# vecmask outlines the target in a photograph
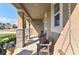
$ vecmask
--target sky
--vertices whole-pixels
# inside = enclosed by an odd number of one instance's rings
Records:
[[[17,22],[16,23],[17,19],[16,21],[17,17],[17,10],[12,4],[8,3],[0,3],[0,22],[3,23],[7,23],[16,24]]]

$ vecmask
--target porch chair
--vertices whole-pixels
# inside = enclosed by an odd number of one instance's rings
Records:
[[[47,52],[48,55],[52,55],[53,53],[54,47],[54,43],[53,45],[54,40],[50,37],[48,39],[49,43],[48,44],[44,44],[40,43],[40,39],[38,43],[37,41],[37,55],[41,54],[40,53],[40,50],[42,49],[43,52]],[[45,49],[43,49],[44,47]],[[41,48],[41,47],[42,47],[43,48]],[[46,47],[47,48],[45,48],[45,47]]]

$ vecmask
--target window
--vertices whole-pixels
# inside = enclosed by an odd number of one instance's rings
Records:
[[[59,26],[60,24],[60,11],[59,13],[60,9],[60,5],[57,3],[56,5],[55,3],[54,10],[55,8],[54,13],[55,13],[54,20],[54,26]]]
[[[55,26],[59,26],[60,21],[59,20],[60,17],[58,13],[55,17]]]
[[[61,32],[63,28],[63,3],[54,3],[56,4],[52,4],[51,7],[52,7],[51,10],[51,32],[61,33]]]

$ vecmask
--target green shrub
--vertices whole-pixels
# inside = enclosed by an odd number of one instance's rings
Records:
[[[6,43],[14,42],[16,45],[16,36],[12,36],[10,37],[6,40],[4,40],[0,41],[0,45],[3,49],[3,45]]]
[[[16,37],[10,37],[9,40],[6,41],[6,43],[8,43],[12,41],[14,41],[16,44]]]

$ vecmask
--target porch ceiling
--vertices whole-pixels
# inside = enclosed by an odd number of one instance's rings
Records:
[[[22,7],[23,6],[27,12],[32,19],[43,19],[45,12],[49,10],[50,7],[51,9],[51,3],[25,3],[21,4],[22,6],[20,7],[18,4],[16,4],[17,8],[23,8]]]
[[[27,3],[22,5],[24,5],[24,7],[25,7],[32,18],[33,19],[43,19],[45,13],[49,8],[51,5],[52,4],[46,3],[40,3],[36,4],[32,3]]]

